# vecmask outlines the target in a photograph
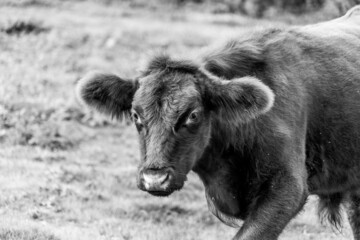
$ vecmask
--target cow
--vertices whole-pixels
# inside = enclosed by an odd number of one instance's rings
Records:
[[[331,21],[310,25],[260,29],[229,40],[220,46],[215,47],[192,59],[177,59],[166,54],[160,54],[153,57],[139,76],[133,80],[121,78],[111,73],[89,73],[77,83],[77,96],[87,106],[118,119],[131,118],[138,132],[141,157],[137,180],[139,188],[156,196],[167,196],[183,187],[187,175],[191,170],[198,174],[205,187],[205,193],[209,208],[220,220],[231,226],[240,226],[239,221],[244,222],[234,238],[240,240],[276,240],[287,224],[303,207],[309,195],[314,194],[319,197],[319,212],[337,227],[341,226],[341,206],[345,205],[355,240],[360,240],[360,6],[349,11],[345,16]]]

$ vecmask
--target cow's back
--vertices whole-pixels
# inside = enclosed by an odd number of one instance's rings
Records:
[[[315,36],[324,37],[346,38],[348,42],[351,39],[355,40],[355,39],[359,40],[360,36],[360,6],[357,6],[348,11],[347,14],[339,18],[329,21],[311,25],[304,26],[301,30],[302,31]]]

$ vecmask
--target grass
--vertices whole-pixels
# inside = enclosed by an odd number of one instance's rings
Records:
[[[74,85],[79,78],[91,70],[111,71],[125,77],[135,76],[137,67],[155,51],[166,51],[176,55],[188,54],[220,38],[241,34],[245,29],[272,24],[280,26],[287,25],[282,21],[256,20],[240,16],[194,12],[168,7],[165,12],[160,7],[145,8],[127,3],[113,5],[104,4],[99,1],[58,1],[25,0],[17,2],[2,1],[0,11],[0,117],[0,239],[12,240],[45,239],[87,240],[108,239],[116,240],[221,239],[230,239],[237,231],[224,225],[208,212],[203,187],[197,176],[191,174],[183,190],[165,198],[156,198],[137,189],[135,180],[137,162],[139,158],[135,128],[125,123],[118,123],[81,108],[74,97]],[[341,234],[328,227],[320,225],[316,216],[316,198],[311,198],[306,208],[287,228],[282,236],[281,240],[294,239],[350,239],[350,231],[347,224]]]

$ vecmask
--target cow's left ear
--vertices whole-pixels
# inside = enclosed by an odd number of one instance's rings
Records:
[[[78,81],[76,88],[77,98],[86,105],[98,111],[119,119],[121,119],[125,116],[129,116],[131,108],[134,95],[138,87],[138,81],[125,80],[117,76],[112,74],[96,73],[90,73]]]
[[[205,102],[207,102],[211,108],[223,116],[228,118],[229,120],[236,119],[245,122],[257,117],[258,116],[267,112],[271,109],[274,103],[275,95],[273,91],[270,88],[257,78],[249,76],[230,80],[226,80],[211,76],[211,78],[206,81],[205,98]]]

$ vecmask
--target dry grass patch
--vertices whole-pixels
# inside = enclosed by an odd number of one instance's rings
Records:
[[[60,240],[60,238],[56,237],[52,234],[40,231],[41,230],[35,229],[28,230],[18,229],[0,229],[0,239],[3,240]]]

